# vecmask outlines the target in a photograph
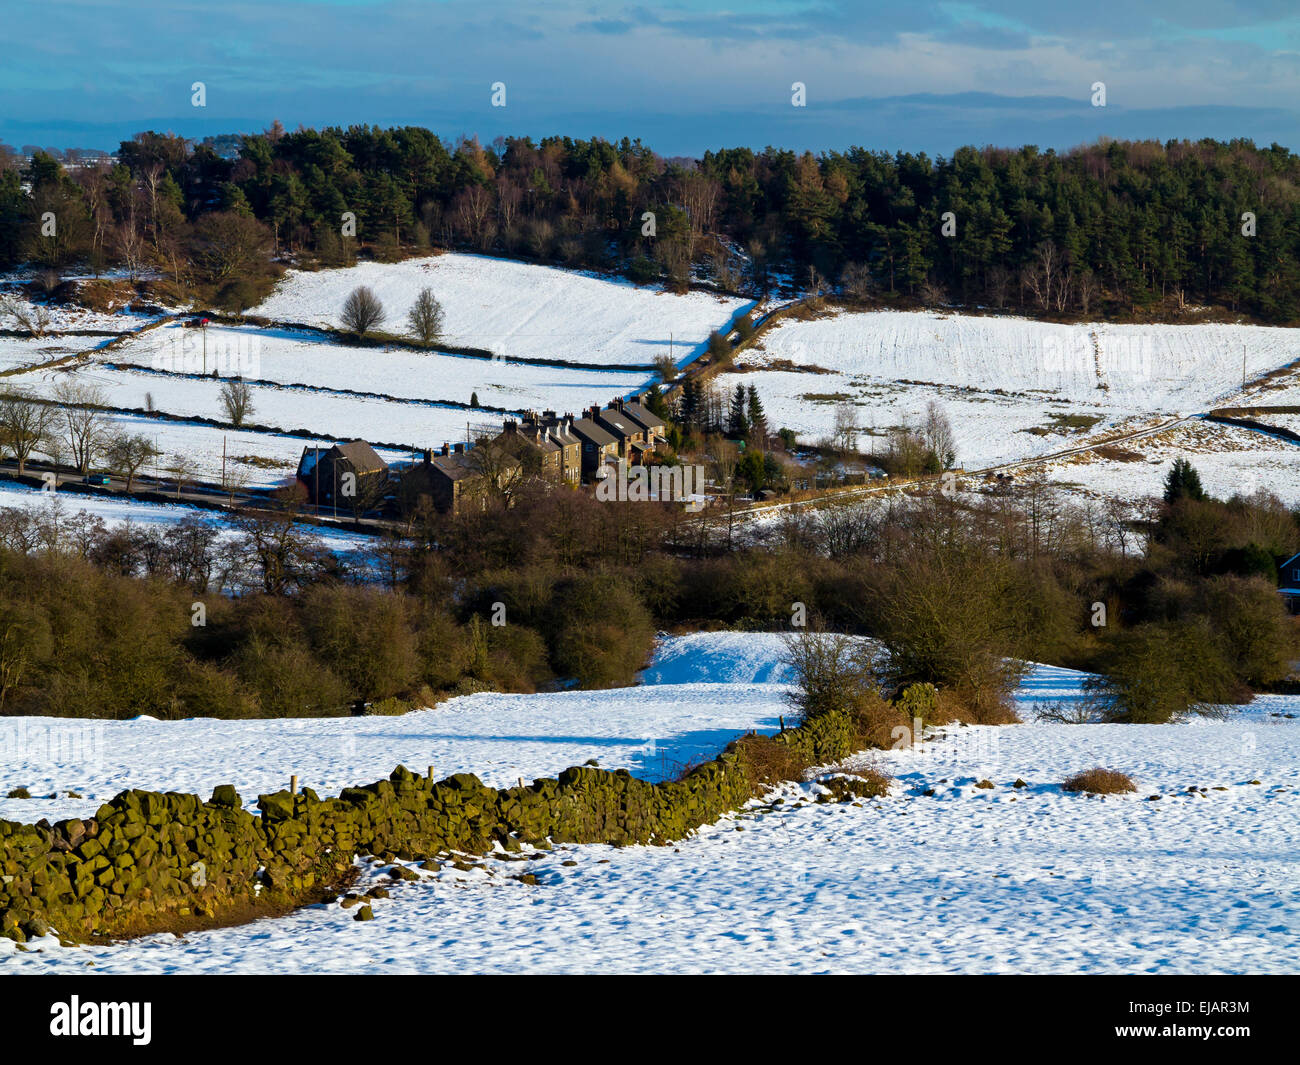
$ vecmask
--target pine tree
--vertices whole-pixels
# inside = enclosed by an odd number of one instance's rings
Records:
[[[680,422],[689,429],[698,428],[700,415],[700,387],[697,377],[688,377],[685,381],[682,388],[679,416]]]
[[[750,424],[747,415],[747,396],[745,386],[738,383],[730,401],[727,427],[728,435],[735,439],[743,439],[749,434]]]
[[[478,396],[476,391],[471,393],[470,402],[470,406],[477,408],[479,405],[479,401]]]
[[[1175,460],[1165,482],[1164,501],[1171,505],[1183,499],[1201,501],[1207,498],[1198,473],[1188,460],[1180,458]]]
[[[756,385],[751,384],[748,388],[747,399],[747,414],[750,431],[760,445],[765,445],[768,431],[765,413]]]
[[[670,420],[670,412],[659,383],[655,383],[644,393],[643,404],[648,411],[665,421]]]

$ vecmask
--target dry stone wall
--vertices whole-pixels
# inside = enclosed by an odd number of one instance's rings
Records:
[[[206,802],[191,794],[125,791],[100,808],[93,818],[28,824],[0,820],[0,935],[21,941],[53,931],[66,941],[85,941],[243,921],[317,900],[346,880],[359,853],[416,861],[452,851],[483,854],[499,842],[508,849],[547,841],[623,845],[671,842],[743,805],[754,792],[742,758],[732,748],[675,781],[651,784],[622,771],[577,767],[526,786],[494,790],[469,773],[434,781],[399,766],[389,778],[324,799],[308,788],[259,796],[257,816],[248,812],[232,785],[219,786]],[[830,715],[773,738],[792,747],[807,764],[833,761],[853,753],[854,737],[849,719]]]

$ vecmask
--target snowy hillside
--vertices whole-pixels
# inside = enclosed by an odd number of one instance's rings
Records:
[[[198,331],[177,324],[152,331],[114,350],[109,357],[116,365],[194,374],[219,367],[222,375],[337,392],[368,393],[405,399],[467,403],[476,392],[481,404],[509,409],[531,408],[572,411],[641,389],[653,378],[647,371],[601,370],[543,366],[438,353],[351,347],[323,340],[320,334],[240,326],[211,326],[206,329],[208,354],[205,361]],[[214,401],[219,382],[212,383]]]
[[[917,424],[930,400],[939,401],[954,425],[960,462],[969,469],[1045,454],[1079,443],[1089,434],[1070,430],[1062,423],[1074,415],[1093,421],[1092,435],[1132,426],[1138,420],[1205,410],[1233,398],[1247,382],[1300,359],[1300,330],[1249,326],[1201,325],[1061,325],[1011,317],[905,312],[839,312],[808,321],[784,320],[740,361],[760,372],[720,378],[725,388],[737,381],[758,386],[772,425],[791,427],[813,441],[830,433],[838,405],[849,404],[860,432],[859,445],[867,450],[872,430],[880,433],[905,421]]]
[[[1300,923],[1300,847],[1293,830],[1300,808],[1300,698],[1266,697],[1220,721],[1157,726],[1041,724],[946,729],[919,748],[859,756],[896,777],[890,796],[857,804],[817,803],[818,785],[795,785],[668,847],[567,846],[528,862],[536,887],[509,878],[519,867],[492,855],[463,870],[420,871],[416,882],[394,883],[363,861],[359,890],[382,881],[393,898],[374,902],[375,921],[360,924],[338,905],[322,905],[241,927],[91,947],[61,948],[50,937],[25,954],[0,939],[0,972],[517,972],[521,971],[970,972],[1267,972],[1289,968]],[[1,719],[6,784],[85,789],[84,800],[5,800],[0,815],[29,819],[85,810],[126,785],[206,791],[214,782],[234,781],[244,795],[284,785],[291,771],[322,791],[374,778],[401,761],[414,768],[471,769],[498,785],[593,758],[654,778],[663,764],[706,757],[745,727],[771,728],[784,705],[780,677],[775,636],[714,632],[665,640],[639,689],[539,696],[476,695],[403,717],[271,722],[95,722]],[[1134,795],[1093,798],[1061,792],[1064,777],[1097,764],[1131,773],[1139,787]],[[1023,714],[1038,702],[1077,699],[1082,674],[1038,666],[1017,695]],[[90,756],[75,765],[39,756],[59,740],[56,729],[79,729]]]
[[[724,327],[737,313],[752,306],[752,302],[695,292],[679,296],[617,279],[475,255],[451,253],[392,264],[363,263],[349,269],[290,273],[268,300],[250,313],[287,321],[337,327],[345,297],[358,285],[370,286],[388,311],[387,329],[404,333],[405,317],[421,288],[430,287],[446,311],[446,342],[457,346],[480,347],[506,357],[574,361],[600,364],[649,366],[657,356],[673,353],[679,365],[702,352],[710,331]]]

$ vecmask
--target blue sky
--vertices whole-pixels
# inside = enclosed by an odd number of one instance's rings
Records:
[[[0,73],[0,138],[10,143],[109,148],[141,128],[195,135],[262,129],[277,117],[287,126],[361,123],[426,125],[443,135],[636,135],[664,154],[696,154],[708,147],[771,144],[813,150],[859,145],[947,154],[964,143],[1066,147],[1105,135],[1119,137],[1243,137],[1300,148],[1300,7],[1291,2],[1054,0],[853,2],[849,0],[688,0],[666,5],[559,0],[229,0],[67,0],[35,5],[6,0]],[[807,107],[791,107],[791,84],[806,84]],[[191,84],[206,84],[207,107],[191,106]],[[1107,107],[1091,106],[1091,86],[1106,84]],[[491,107],[491,85],[506,85],[506,107]]]

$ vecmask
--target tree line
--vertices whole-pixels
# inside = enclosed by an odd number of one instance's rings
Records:
[[[469,249],[570,266],[622,272],[635,280],[685,285],[702,277],[727,290],[761,295],[791,275],[802,288],[872,304],[961,304],[1054,317],[1176,315],[1207,305],[1277,323],[1300,317],[1300,159],[1282,145],[1259,147],[1248,141],[1101,142],[1066,151],[963,147],[949,157],[856,148],[814,155],[770,147],[711,150],[698,159],[664,159],[636,139],[502,138],[487,147],[470,138],[448,144],[426,129],[362,127],[285,130],[279,126],[240,137],[235,157],[175,136],[148,132],[121,144],[115,161],[65,171],[59,159],[39,151],[22,167],[13,151],[0,151],[0,269],[26,261],[60,270],[78,261],[122,267],[133,277],[150,268],[235,310],[252,304],[277,258],[344,265],[362,252],[384,260],[436,246]]]
[[[1276,565],[1294,552],[1300,522],[1271,495],[1211,499],[1186,467],[1172,471],[1165,498],[1136,513],[1120,503],[1067,502],[1043,479],[978,492],[920,491],[909,497],[843,499],[813,510],[783,510],[772,523],[738,540],[725,507],[690,515],[669,504],[601,501],[525,479],[511,496],[452,516],[425,508],[363,555],[340,556],[294,522],[294,504],[239,514],[231,526],[192,520],[167,531],[105,524],[55,508],[0,511],[0,712],[103,716],[321,716],[365,705],[396,711],[467,692],[627,686],[650,659],[656,631],[723,626],[761,631],[826,632],[871,637],[886,652],[870,679],[851,656],[820,672],[834,694],[870,683],[863,731],[911,720],[997,723],[1011,719],[1013,690],[1025,660],[1057,664],[1098,673],[1084,702],[1044,710],[1073,719],[1159,722],[1287,685],[1297,629],[1276,589]]]

